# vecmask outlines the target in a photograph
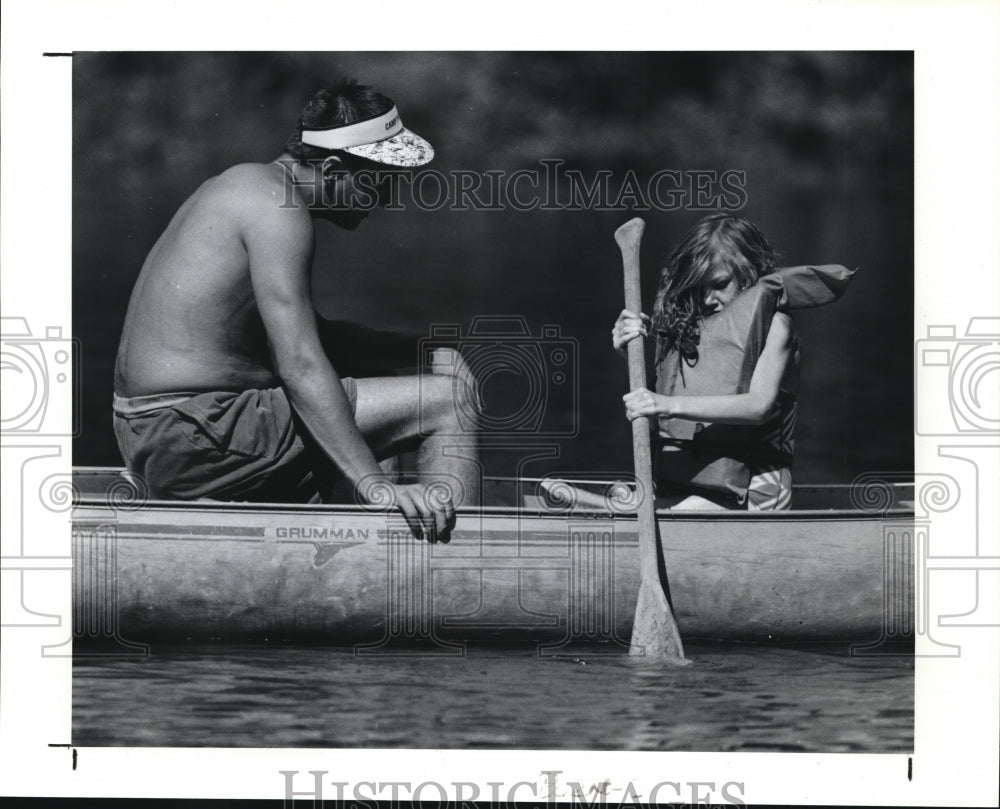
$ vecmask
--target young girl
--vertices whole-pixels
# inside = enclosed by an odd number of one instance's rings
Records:
[[[800,350],[791,317],[776,307],[791,305],[781,283],[760,286],[757,281],[775,273],[776,256],[761,231],[747,220],[727,214],[715,214],[700,221],[684,237],[663,267],[651,321],[648,315],[622,310],[613,329],[613,346],[622,353],[629,341],[652,330],[656,340],[656,392],[640,389],[623,396],[628,420],[646,416],[658,417],[660,430],[659,477],[661,489],[675,509],[745,508],[755,510],[788,509],[791,501],[791,468]]]

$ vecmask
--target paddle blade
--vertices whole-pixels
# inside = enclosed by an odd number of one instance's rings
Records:
[[[659,580],[650,581],[649,576],[644,576],[641,581],[637,600],[629,653],[631,655],[666,661],[673,665],[686,665],[690,662],[685,659],[680,634],[673,615]]]

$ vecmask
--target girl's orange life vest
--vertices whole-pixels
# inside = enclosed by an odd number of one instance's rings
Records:
[[[826,305],[840,298],[856,272],[839,265],[785,267],[760,278],[756,284],[738,295],[720,312],[701,321],[697,360],[693,365],[682,360],[676,350],[668,352],[657,368],[655,392],[670,396],[739,394],[747,392],[775,312]],[[731,425],[664,417],[659,420],[661,447],[657,472],[661,484],[685,490],[704,491],[732,496],[740,503],[744,500],[753,467],[769,464],[791,464],[791,458],[779,457],[761,441],[761,428],[753,425]]]

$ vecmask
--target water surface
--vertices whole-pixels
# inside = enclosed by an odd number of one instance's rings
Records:
[[[707,751],[909,752],[913,746],[914,675],[911,657],[850,657],[847,653],[735,645],[689,645],[690,667],[671,668],[618,655],[539,658],[534,649],[469,648],[463,657],[356,657],[351,649],[254,646],[152,649],[148,659],[78,658],[73,667],[73,745],[116,746],[510,748]]]

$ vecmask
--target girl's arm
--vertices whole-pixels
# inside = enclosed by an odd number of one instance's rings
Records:
[[[663,416],[728,424],[753,425],[764,423],[773,413],[777,405],[780,383],[794,350],[790,317],[778,312],[773,318],[764,347],[755,367],[748,392],[740,394],[693,396],[667,396],[653,393],[644,388],[632,392],[623,397],[629,421],[644,416]]]

